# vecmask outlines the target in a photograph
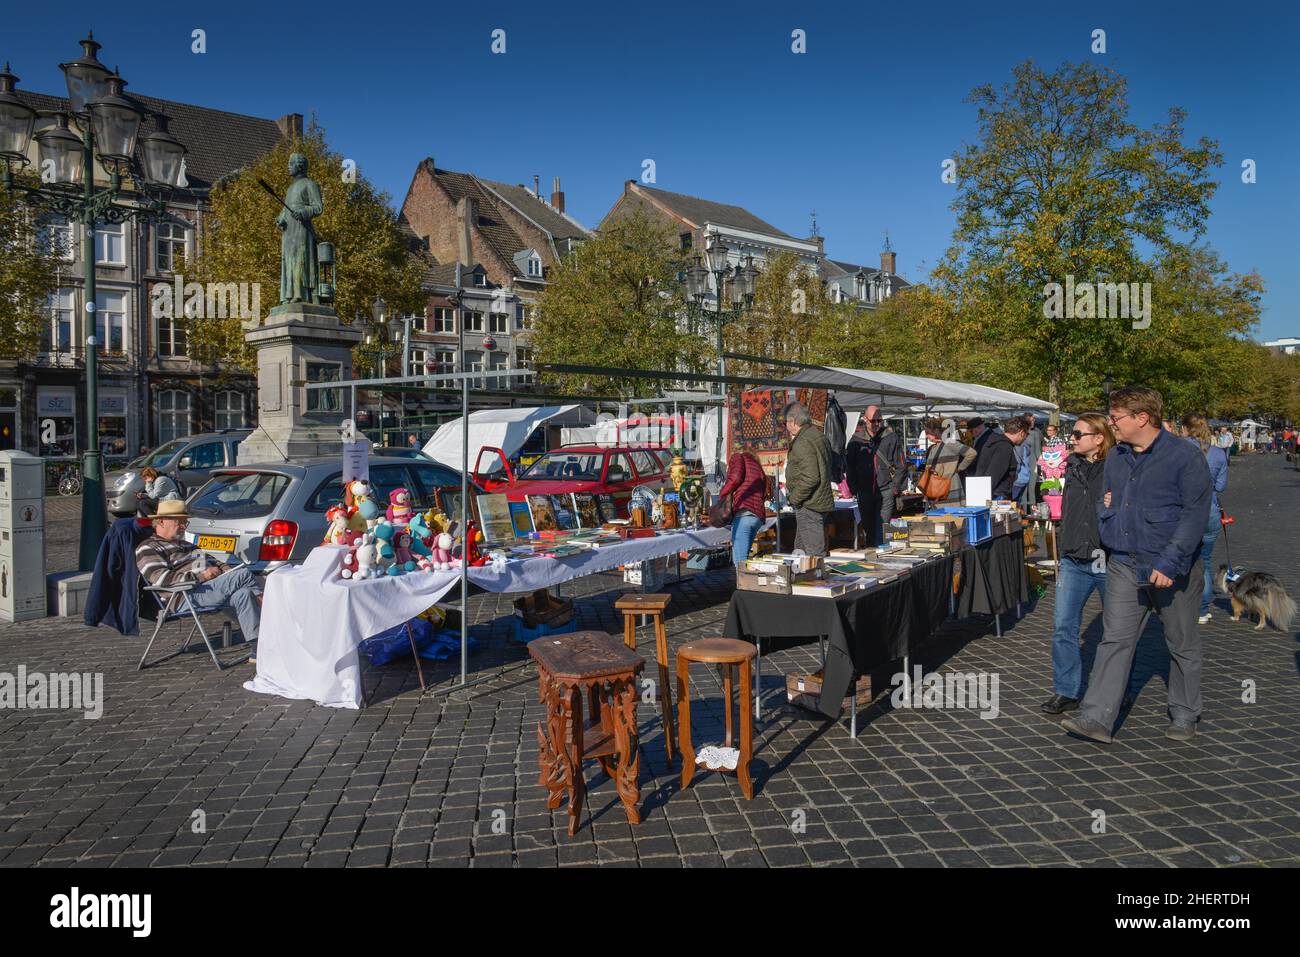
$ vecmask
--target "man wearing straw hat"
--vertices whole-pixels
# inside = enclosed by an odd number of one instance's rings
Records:
[[[260,599],[257,579],[247,566],[225,569],[182,537],[189,518],[184,501],[162,500],[152,520],[154,535],[141,543],[134,552],[139,573],[150,586],[173,586],[192,582],[196,585],[189,593],[190,599],[198,611],[232,608],[237,615],[245,641],[257,641],[260,616]]]

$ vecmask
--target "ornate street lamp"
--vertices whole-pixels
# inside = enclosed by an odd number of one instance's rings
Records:
[[[32,136],[35,114],[15,94],[17,78],[6,68],[0,75],[0,161],[4,162],[3,183],[7,191],[18,192],[26,203],[43,207],[81,223],[85,325],[86,445],[83,452],[81,528],[79,570],[92,570],[108,521],[104,500],[99,439],[95,251],[95,228],[98,223],[122,223],[130,219],[153,220],[164,214],[171,189],[179,183],[179,164],[185,148],[167,133],[165,119],[156,116],[158,129],[140,144],[143,163],[136,161],[137,140],[143,115],[137,104],[122,94],[126,82],[97,59],[99,45],[90,34],[81,42],[82,56],[62,64],[69,100],[67,111],[52,113],[53,125]],[[41,167],[41,185],[33,186],[15,181],[13,170],[27,166],[31,140],[35,139]],[[111,174],[108,187],[96,188],[94,178],[96,159]],[[124,176],[130,176],[133,195],[128,203],[117,202]],[[70,128],[74,121],[80,136]]]

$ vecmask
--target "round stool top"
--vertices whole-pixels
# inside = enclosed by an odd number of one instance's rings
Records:
[[[726,664],[734,664],[757,657],[757,647],[748,641],[720,637],[701,639],[679,646],[676,652],[677,656],[692,662]]]

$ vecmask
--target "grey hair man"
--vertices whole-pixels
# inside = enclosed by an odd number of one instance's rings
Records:
[[[798,402],[791,402],[782,409],[782,417],[791,440],[786,463],[786,495],[796,514],[796,547],[809,555],[826,556],[825,516],[835,508],[831,484],[831,450],[825,435],[813,424],[807,407]]]

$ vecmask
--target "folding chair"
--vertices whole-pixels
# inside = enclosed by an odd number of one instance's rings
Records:
[[[168,622],[192,618],[193,625],[177,650],[150,663],[156,665],[186,652],[196,630],[201,636],[214,663],[220,672],[225,667],[218,658],[210,639],[203,626],[200,616],[225,613],[221,608],[200,610],[193,605],[189,593],[195,587],[195,583],[190,582],[171,586],[141,586],[142,598],[141,604],[142,618],[144,597],[146,593],[157,609],[156,625],[137,667],[137,672],[146,666],[146,660],[153,644],[162,628]],[[251,655],[250,655],[232,665],[243,664]]]

